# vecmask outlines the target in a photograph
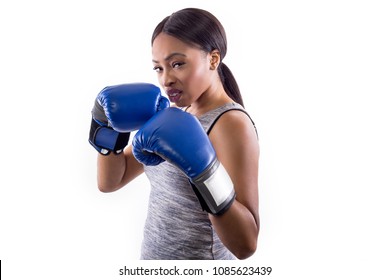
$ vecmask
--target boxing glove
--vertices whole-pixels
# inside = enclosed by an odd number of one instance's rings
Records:
[[[131,83],[105,87],[97,96],[92,112],[92,118],[89,139],[90,144],[100,153],[104,155],[108,155],[112,151],[117,154],[121,153],[128,143],[131,131],[137,130],[158,111],[163,109],[169,107],[169,103],[168,99],[162,96],[159,88],[154,85],[146,83]]]
[[[235,193],[233,184],[227,172],[217,158],[216,153],[206,133],[197,118],[192,115],[177,108],[171,107],[156,114],[137,132],[133,139],[133,152],[136,159],[140,162],[146,165],[157,165],[165,160],[173,164],[183,171],[189,179],[194,190],[204,210],[215,215],[220,215],[229,209],[235,198]]]

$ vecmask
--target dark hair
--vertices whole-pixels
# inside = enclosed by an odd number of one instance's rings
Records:
[[[214,50],[219,50],[221,57],[221,62],[218,68],[218,72],[224,88],[228,95],[236,102],[244,106],[241,94],[237,83],[231,71],[222,61],[226,54],[227,50],[227,41],[225,31],[222,25],[216,17],[209,12],[201,9],[193,8],[187,8],[178,11],[165,18],[158,24],[153,33],[151,42],[152,44],[157,36],[162,32],[190,44],[200,48],[204,51],[208,53]]]

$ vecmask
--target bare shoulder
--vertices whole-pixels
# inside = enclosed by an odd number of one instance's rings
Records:
[[[253,122],[250,118],[245,112],[238,110],[230,110],[222,115],[218,120],[212,129],[210,133],[210,138],[213,143],[217,144],[221,144],[230,142],[230,144],[236,143],[236,145],[243,144],[248,145],[258,145],[257,132]]]
[[[233,177],[237,176],[237,179],[245,174],[253,178],[257,178],[257,170],[260,152],[260,149],[257,134],[255,127],[248,115],[241,111],[237,110],[232,110],[223,114],[216,123],[212,129],[209,135],[211,141],[217,154],[218,158]]]

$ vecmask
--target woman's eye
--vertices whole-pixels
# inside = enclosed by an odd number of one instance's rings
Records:
[[[185,64],[181,62],[176,62],[172,64],[172,67],[175,68],[179,68],[181,66]]]
[[[158,73],[162,71],[162,68],[157,66],[153,67],[153,70],[157,72]]]

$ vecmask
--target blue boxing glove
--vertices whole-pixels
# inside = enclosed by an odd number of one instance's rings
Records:
[[[233,184],[228,174],[223,166],[218,160],[214,149],[208,137],[197,118],[190,114],[176,108],[169,108],[154,115],[135,135],[133,141],[133,154],[138,161],[146,165],[156,165],[165,160],[173,164],[183,171],[189,179],[194,190],[204,210],[215,215],[220,215],[229,209],[235,198],[235,193]]]
[[[121,153],[128,143],[131,131],[137,130],[158,111],[169,107],[169,103],[168,99],[162,96],[159,88],[154,85],[146,83],[133,83],[131,84],[124,84],[106,87],[97,96],[92,112],[92,118],[89,139],[90,144],[100,153],[104,155],[108,155],[112,151],[117,154]]]

